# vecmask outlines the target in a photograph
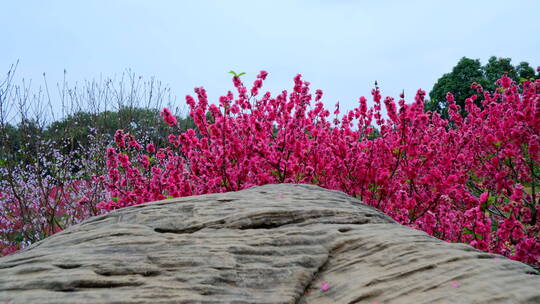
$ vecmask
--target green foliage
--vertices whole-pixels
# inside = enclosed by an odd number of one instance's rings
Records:
[[[246,74],[245,72],[240,73],[238,74],[235,72],[231,70],[229,73],[233,75],[233,76],[238,78],[239,77],[240,77]]]
[[[43,128],[38,125],[38,123],[32,120],[22,120],[16,127],[10,124],[6,124],[0,127],[1,136],[0,137],[0,157],[4,162],[4,166],[14,161],[15,161],[27,164],[33,161],[38,152],[40,152],[40,146],[37,142],[37,140],[42,139],[44,134]],[[14,158],[13,155],[19,155]]]
[[[484,75],[482,69],[481,63],[478,59],[474,60],[469,58],[463,57],[452,70],[452,72],[444,74],[433,87],[429,95],[430,95],[431,101],[427,102],[425,106],[426,111],[431,111],[440,113],[443,117],[448,118],[446,95],[448,92],[452,92],[455,96],[456,104],[461,105],[463,109],[465,99],[476,92],[470,88],[471,83],[476,82],[482,85],[485,83]]]
[[[425,103],[425,110],[440,113],[444,118],[448,118],[448,104],[446,100],[446,95],[449,91],[454,94],[456,104],[461,106],[461,114],[465,117],[465,99],[474,94],[478,95],[476,91],[471,88],[471,84],[475,82],[481,85],[484,89],[493,92],[496,88],[496,81],[506,73],[509,77],[516,81],[540,78],[540,74],[535,75],[534,69],[526,62],[521,62],[516,66],[512,66],[510,58],[498,58],[493,55],[483,67],[478,59],[472,59],[465,57],[461,58],[460,60],[450,73],[444,74],[434,85],[429,94],[430,100]],[[481,107],[482,96],[479,96],[475,102],[477,106]]]
[[[64,155],[73,152],[87,149],[91,147],[92,139],[89,135],[105,138],[107,142],[112,142],[115,131],[121,129],[145,141],[152,142],[160,146],[164,145],[167,137],[171,130],[164,122],[156,109],[125,107],[117,111],[107,111],[99,113],[77,112],[58,121],[53,122],[47,126],[41,128],[35,121],[25,120],[15,126],[8,124],[4,125],[0,139],[0,157],[3,166],[32,163],[36,161],[35,155],[46,155],[42,141],[48,141]],[[179,132],[192,128],[196,128],[192,119],[190,117],[183,119],[178,119]]]
[[[381,135],[380,131],[376,128],[372,126],[371,126],[373,130],[368,136],[368,139],[371,140],[377,139],[377,138],[381,137]]]

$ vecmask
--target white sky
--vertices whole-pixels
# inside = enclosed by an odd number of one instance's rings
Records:
[[[540,65],[540,1],[470,1],[350,1],[346,0],[282,1],[176,1],[50,0],[44,1],[0,0],[0,72],[4,74],[12,63],[20,60],[16,78],[33,79],[38,85],[45,71],[50,85],[62,80],[65,68],[70,82],[121,74],[127,67],[146,78],[153,76],[170,85],[182,104],[186,94],[192,94],[195,86],[205,86],[212,103],[232,87],[230,70],[248,73],[242,78],[250,85],[260,69],[268,70],[269,76],[263,89],[277,93],[284,89],[291,90],[294,74],[301,73],[312,85],[312,89],[323,88],[325,105],[332,107],[339,99],[343,110],[352,109],[361,95],[369,97],[375,79],[386,95],[397,96],[403,88],[410,102],[418,88],[429,91],[438,78],[451,69],[461,57],[479,58],[484,64],[491,55],[513,58],[513,65],[525,60],[535,67]]]

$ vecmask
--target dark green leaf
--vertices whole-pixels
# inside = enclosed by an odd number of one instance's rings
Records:
[[[22,233],[19,233],[14,237],[13,241],[19,243],[23,241],[24,239],[24,237]]]

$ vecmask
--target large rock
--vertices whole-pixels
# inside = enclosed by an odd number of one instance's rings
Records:
[[[135,206],[90,219],[33,245],[18,253],[0,259],[0,303],[351,303],[540,303],[540,277],[538,272],[527,265],[473,249],[467,245],[445,243],[422,232],[399,225],[387,216],[340,192],[326,190],[315,186],[282,184],[257,187],[238,192],[172,199]],[[329,285],[327,291],[320,287],[325,283]]]

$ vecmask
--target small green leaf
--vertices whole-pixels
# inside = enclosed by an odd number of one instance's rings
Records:
[[[119,198],[120,197],[113,197],[110,199],[114,202],[118,202]]]
[[[173,196],[169,195],[165,197],[167,198],[165,199],[169,199],[174,198]]]
[[[279,174],[280,175],[278,170],[271,170],[271,175],[277,178],[278,176],[279,178]]]
[[[489,206],[494,204],[495,200],[496,199],[492,196],[489,196],[486,202],[481,204],[481,211],[484,212],[488,211]]]
[[[494,220],[493,222],[492,220],[491,226],[491,230],[494,232],[498,230],[498,221]]]
[[[466,227],[464,227],[464,231],[463,234],[473,234],[473,231],[470,229]]]
[[[14,237],[13,241],[19,243],[23,241],[24,239],[24,235],[23,237],[22,233],[19,233]]]
[[[238,74],[235,72],[231,70],[229,73],[233,75],[233,76],[237,78],[241,76],[247,74],[244,72]]]
[[[483,213],[488,209],[489,205],[489,197],[488,200],[486,202],[482,202],[480,206],[481,208],[481,210]]]

